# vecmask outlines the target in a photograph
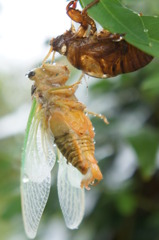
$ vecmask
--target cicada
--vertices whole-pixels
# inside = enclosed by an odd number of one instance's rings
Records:
[[[68,60],[74,67],[83,71],[84,73],[94,77],[101,78],[113,77],[120,74],[132,72],[137,70],[145,66],[150,63],[153,57],[135,47],[124,40],[124,34],[114,34],[104,29],[97,33],[96,25],[93,19],[89,17],[87,13],[87,9],[91,7],[100,0],[96,0],[91,3],[82,11],[75,9],[77,1],[72,1],[68,4],[66,9],[69,17],[74,21],[81,24],[80,25],[76,32],[75,27],[71,27],[71,29],[63,34],[57,37],[52,39],[50,42],[51,47],[49,53],[46,58],[53,51],[59,52],[61,54],[66,56]],[[90,30],[87,28],[90,27]]]
[[[59,164],[57,185],[59,200],[67,227],[71,229],[77,228],[81,221],[84,213],[84,188],[89,189],[89,185],[102,179],[102,175],[94,155],[95,148],[94,145],[94,132],[92,124],[85,112],[86,106],[79,102],[75,95],[77,89],[80,82],[80,80],[74,84],[69,86],[65,85],[69,77],[69,71],[66,66],[55,64],[45,64],[40,67],[30,72],[28,76],[34,83],[32,89],[33,102],[28,122],[24,144],[21,175],[21,186],[22,208],[25,230],[29,238],[34,238],[36,234],[41,217],[49,196],[51,181],[51,170],[53,169],[56,159],[55,149],[59,148],[58,160]]]

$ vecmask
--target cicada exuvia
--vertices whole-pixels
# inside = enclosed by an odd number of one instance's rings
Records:
[[[67,67],[60,65],[44,64],[44,65],[30,72],[27,76],[35,82],[32,88],[33,102],[31,111],[27,127],[23,153],[21,178],[22,209],[25,228],[28,237],[33,238],[35,237],[39,223],[41,217],[48,198],[51,184],[51,171],[55,163],[56,157],[54,144],[56,145],[60,152],[58,155],[59,160],[58,181],[57,185],[58,189],[58,194],[61,207],[67,227],[72,229],[77,228],[83,218],[84,210],[84,188],[88,189],[90,184],[102,180],[102,174],[99,168],[96,160],[94,156],[94,134],[93,127],[91,122],[85,113],[85,105],[79,102],[74,94],[80,81],[67,87],[65,84],[69,76],[69,71]]]
[[[126,33],[122,34],[114,34],[104,29],[97,33],[96,25],[93,19],[89,17],[86,10],[100,1],[96,0],[92,2],[81,11],[77,9],[75,9],[77,0],[70,2],[67,6],[66,11],[69,17],[75,22],[81,24],[77,30],[72,26],[70,30],[65,32],[65,33],[52,39],[50,42],[51,47],[49,53],[46,58],[52,51],[56,51],[63,55],[65,55],[70,63],[75,67],[83,71],[84,73],[94,77],[101,78],[113,77],[120,74],[132,72],[137,70],[145,66],[152,61],[153,57],[137,48],[126,41],[124,37]]]

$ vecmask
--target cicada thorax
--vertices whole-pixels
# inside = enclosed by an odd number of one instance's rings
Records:
[[[67,160],[68,163],[70,163],[80,171],[85,176],[81,184],[82,188],[83,186],[87,187],[90,184],[96,180],[100,181],[102,179],[102,175],[100,170],[97,164],[97,162],[94,156],[94,149],[95,151],[94,142],[94,134],[93,127],[89,118],[85,115],[83,111],[78,110],[74,109],[67,111],[68,110],[59,111],[61,110],[54,111],[53,115],[51,116],[49,124],[54,136],[56,145]]]

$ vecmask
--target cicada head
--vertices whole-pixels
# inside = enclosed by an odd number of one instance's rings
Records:
[[[67,67],[59,64],[53,64],[55,65],[49,64],[44,64],[40,67],[35,69],[28,73],[29,80],[30,79],[34,81],[38,84],[39,83],[43,84],[42,83],[50,85],[64,85],[66,81],[67,81],[69,77],[69,73],[70,73]]]
[[[74,33],[73,34],[72,30],[68,31],[67,31],[63,34],[55,38],[53,38],[50,42],[50,44],[53,48],[53,50],[58,52],[63,55],[67,55],[67,46],[70,38],[73,37]]]

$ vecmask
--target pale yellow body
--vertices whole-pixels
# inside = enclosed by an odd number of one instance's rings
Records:
[[[39,104],[37,111],[41,111],[47,128],[49,127],[53,134],[55,143],[63,155],[67,160],[70,163],[80,171],[84,175],[83,179],[80,186],[88,188],[88,184],[93,184],[95,180],[100,181],[102,178],[102,174],[99,168],[96,160],[94,156],[94,133],[92,124],[88,117],[84,114],[85,107],[86,106],[79,102],[78,101],[74,94],[78,86],[79,82],[76,83],[70,86],[66,86],[65,83],[69,76],[69,72],[66,66],[45,64],[41,67],[36,69],[31,75],[30,79],[35,81],[35,90],[33,94]]]

